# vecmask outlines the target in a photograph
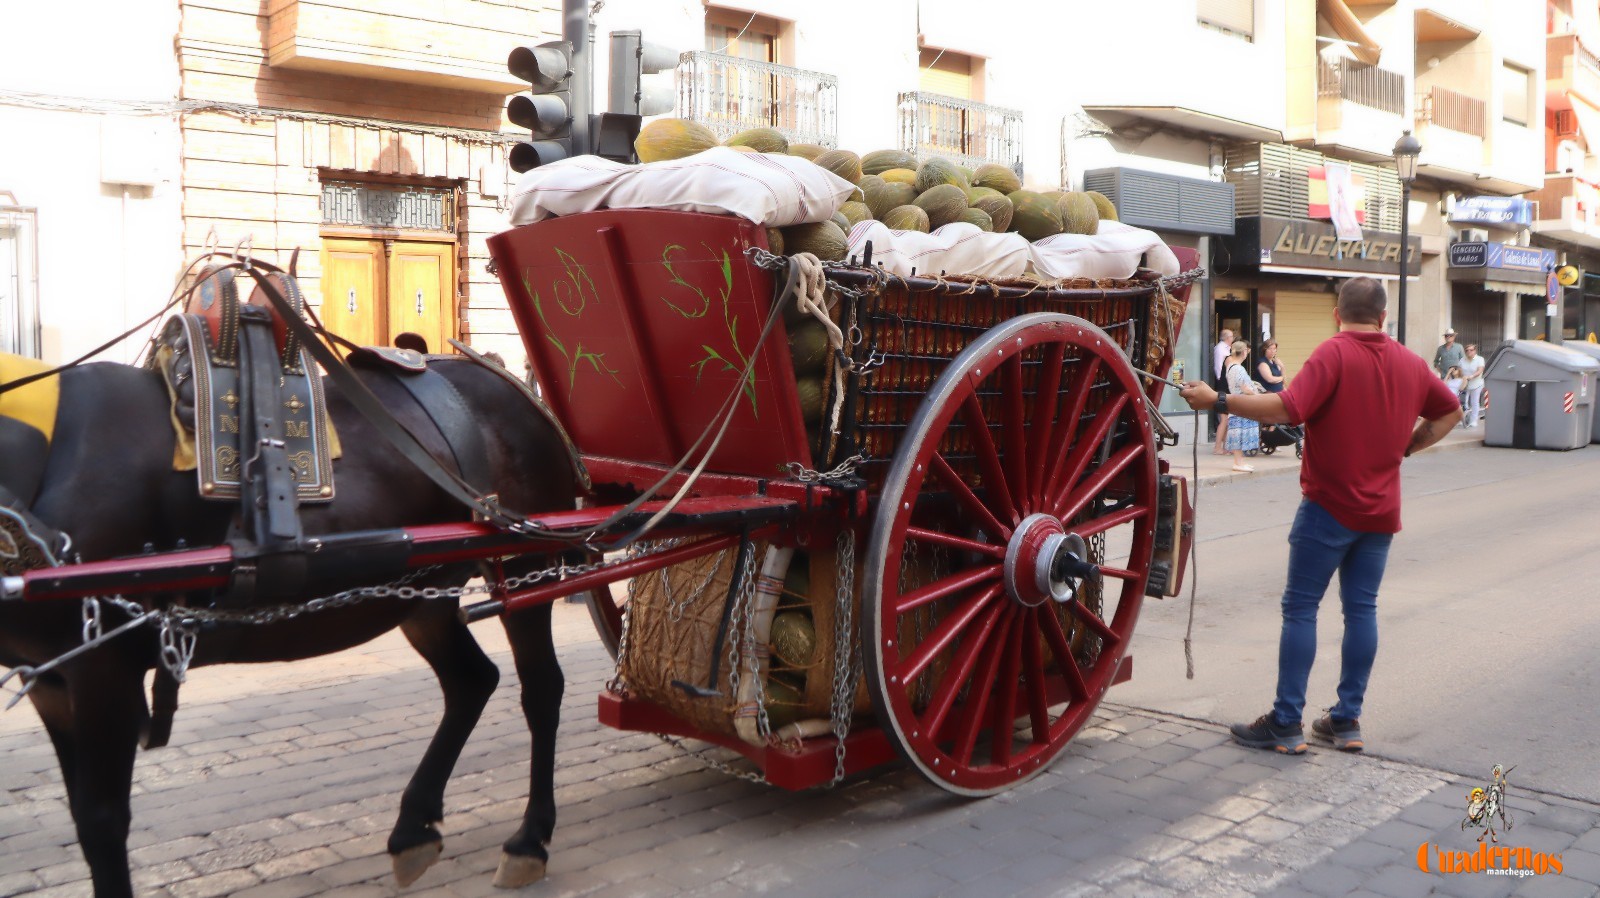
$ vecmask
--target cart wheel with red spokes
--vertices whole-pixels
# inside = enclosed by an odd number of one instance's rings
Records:
[[[949,364],[920,406],[885,477],[862,578],[863,657],[879,721],[902,756],[938,785],[954,793],[977,796],[998,792],[1040,773],[1085,723],[1111,684],[1126,653],[1147,581],[1157,512],[1157,449],[1141,385],[1120,346],[1098,327],[1066,314],[1038,313],[1017,317],[985,333]]]
[[[578,593],[574,597],[579,598],[587,604],[592,621],[605,648],[613,659],[617,658],[621,638],[623,603],[616,600],[608,586],[604,586]]]

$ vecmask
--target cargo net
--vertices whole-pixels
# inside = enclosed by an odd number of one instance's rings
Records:
[[[861,338],[858,371],[848,378],[841,435],[825,455],[826,461],[855,454],[864,457],[856,471],[876,493],[908,426],[936,380],[955,357],[991,328],[1012,317],[1037,312],[1052,312],[1074,315],[1100,327],[1136,366],[1145,368],[1153,351],[1158,362],[1170,343],[1167,333],[1150,338],[1152,312],[1165,321],[1182,306],[1150,282],[1111,280],[1060,281],[1046,286],[1034,282],[891,278],[865,293],[855,306],[853,322]],[[1033,419],[1053,420],[1056,408],[1074,378],[1067,375],[1081,360],[1069,352],[1057,397],[1049,402],[1035,395],[1045,350],[1039,346],[1026,352],[1022,360],[1024,386]],[[981,479],[965,423],[957,416],[939,449],[964,480],[981,490]],[[1103,372],[1093,384],[1080,421],[1091,422],[1110,390],[1109,376]],[[988,420],[998,420],[998,390],[979,391],[980,403]]]

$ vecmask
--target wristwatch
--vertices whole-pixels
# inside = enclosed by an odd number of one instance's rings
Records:
[[[1214,411],[1218,414],[1229,414],[1228,405],[1228,394],[1219,394],[1214,405]]]

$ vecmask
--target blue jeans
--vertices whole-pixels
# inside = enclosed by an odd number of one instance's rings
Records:
[[[1336,570],[1340,576],[1340,594],[1344,619],[1340,681],[1337,688],[1338,702],[1331,710],[1332,717],[1351,720],[1359,718],[1378,643],[1376,601],[1394,534],[1357,532],[1344,527],[1329,512],[1309,500],[1302,500],[1289,535],[1290,551],[1287,583],[1282,599],[1282,624],[1275,716],[1282,726],[1300,722],[1317,645],[1316,626],[1318,607]]]

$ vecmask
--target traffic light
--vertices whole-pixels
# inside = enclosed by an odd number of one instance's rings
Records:
[[[609,102],[609,111],[646,117],[672,112],[676,105],[676,90],[674,74],[680,54],[670,48],[642,41],[639,30],[611,31]]]
[[[531,130],[533,139],[517,143],[511,150],[508,161],[514,171],[522,173],[539,166],[588,152],[588,147],[578,144],[582,129],[574,128],[574,122],[587,117],[587,109],[580,110],[581,98],[575,90],[576,70],[572,44],[566,40],[529,47],[516,47],[508,56],[508,69],[513,76],[531,84],[531,93],[514,96],[507,104],[507,116],[513,124]]]

